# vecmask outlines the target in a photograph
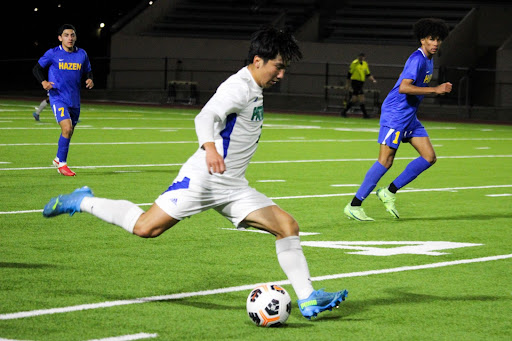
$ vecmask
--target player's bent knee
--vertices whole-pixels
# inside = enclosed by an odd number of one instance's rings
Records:
[[[299,224],[293,217],[289,216],[287,218],[280,222],[278,232],[279,230],[279,236],[283,238],[291,236],[298,236],[299,234]]]
[[[133,230],[133,234],[143,238],[153,238],[157,237],[162,234],[165,230],[160,226],[151,223],[144,217],[145,213],[144,212],[139,218],[135,225]]]

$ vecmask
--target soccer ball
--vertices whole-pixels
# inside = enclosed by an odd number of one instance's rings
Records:
[[[279,286],[274,284],[263,284],[253,289],[247,299],[247,312],[250,318],[256,325],[266,327],[275,327],[284,324],[287,320],[291,312],[291,299],[286,290]]]

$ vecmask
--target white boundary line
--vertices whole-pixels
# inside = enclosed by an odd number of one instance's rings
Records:
[[[115,142],[74,142],[70,144],[74,146],[83,145],[131,145],[154,144],[197,144],[198,140],[192,140],[190,141],[137,141]],[[356,142],[376,142],[376,139],[319,139],[315,140],[295,139],[287,139],[285,140],[263,140],[259,143],[310,143],[333,142],[343,142],[347,143]],[[442,141],[510,141],[512,138],[438,138],[430,140],[433,142]],[[2,147],[25,146],[56,146],[55,142],[50,143],[4,143],[0,144]],[[163,131],[174,131],[184,128],[177,128],[169,127],[167,128],[163,127],[161,128],[157,128]],[[121,130],[128,130],[133,128],[118,128]],[[38,128],[41,129],[50,129],[48,128]],[[87,127],[83,127],[82,129],[87,129]]]
[[[95,339],[89,340],[87,341],[127,341],[138,340],[143,339],[154,338],[158,337],[158,334],[154,333],[151,334],[147,333],[139,333],[137,334],[123,335],[121,336],[111,337],[99,339]],[[0,337],[0,341],[25,341],[23,340],[5,339]],[[24,340],[27,341],[29,340]]]
[[[255,283],[246,285],[223,288],[192,292],[188,292],[166,295],[130,299],[87,304],[57,308],[45,309],[3,314],[0,315],[0,320],[8,320],[71,312],[89,310],[119,306],[152,302],[173,300],[191,297],[203,296],[243,291],[248,291],[263,283]],[[311,278],[312,281],[320,281],[344,278],[357,277],[400,272],[436,268],[455,265],[485,262],[512,258],[512,254],[485,257],[435,263],[413,266],[406,266],[393,268],[355,272],[321,276]],[[272,281],[277,285],[286,285],[291,283],[288,280]]]
[[[505,188],[511,188],[512,184],[508,184],[504,185],[493,185],[483,186],[461,187],[436,188],[422,189],[405,189],[400,191],[400,193],[425,192],[453,191],[462,190],[482,189]],[[349,193],[340,193],[328,194],[310,195],[292,196],[274,197],[270,197],[271,200],[300,199],[307,198],[317,198],[334,197],[351,196],[355,195],[355,192],[351,192]],[[35,210],[7,211],[0,211],[0,215],[15,214],[35,213],[39,213],[43,211],[42,209],[37,209]],[[142,206],[149,206],[154,203],[141,203],[135,205]]]
[[[334,162],[344,162],[375,161],[375,158],[353,158],[349,159],[322,159],[300,160],[285,160],[263,161],[251,161],[250,164],[277,164],[300,163],[311,163]],[[115,168],[124,168],[147,167],[159,167],[182,166],[182,163],[171,163],[167,164],[148,164],[126,165],[106,165],[84,166],[72,166],[73,169],[92,169]],[[463,159],[486,158],[512,158],[512,155],[461,155],[455,156],[438,156],[437,159]],[[32,167],[10,168],[0,168],[0,171],[27,170],[33,170],[54,169],[54,166],[46,166],[44,167]],[[397,157],[393,160],[412,160],[417,158],[417,156],[411,157]]]

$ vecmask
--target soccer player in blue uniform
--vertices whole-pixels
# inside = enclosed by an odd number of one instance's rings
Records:
[[[75,127],[78,122],[80,113],[80,97],[81,81],[84,76],[86,78],[85,85],[87,89],[92,89],[94,85],[91,65],[87,54],[84,50],[77,47],[75,45],[77,39],[76,30],[73,25],[65,24],[58,29],[58,39],[62,44],[47,51],[38,61],[33,69],[33,73],[37,80],[41,83],[43,88],[49,92],[50,104],[55,117],[61,128],[61,134],[58,143],[57,155],[53,161],[53,165],[56,166],[59,173],[66,176],[74,176],[75,172],[71,171],[67,165],[67,159],[70,142]]]
[[[361,221],[371,221],[375,220],[366,215],[361,205],[393,163],[396,152],[401,142],[409,143],[416,149],[420,156],[408,164],[403,172],[386,188],[379,188],[376,193],[388,212],[395,218],[400,218],[395,206],[395,195],[398,190],[408,184],[423,172],[436,162],[436,155],[426,130],[417,118],[416,114],[419,106],[425,95],[433,94],[442,95],[451,92],[452,84],[447,82],[434,87],[429,86],[433,72],[433,55],[437,53],[442,42],[449,33],[449,28],[442,19],[424,18],[413,24],[413,31],[422,46],[410,55],[398,80],[384,101],[381,109],[380,128],[378,139],[380,146],[378,159],[368,171],[352,202],[346,205],[344,212],[349,218]]]

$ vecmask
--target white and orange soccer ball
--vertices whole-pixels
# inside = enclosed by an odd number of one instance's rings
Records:
[[[291,312],[291,298],[285,289],[275,284],[263,284],[253,289],[247,299],[247,312],[250,318],[256,325],[266,327],[275,327],[284,324],[287,320]]]

